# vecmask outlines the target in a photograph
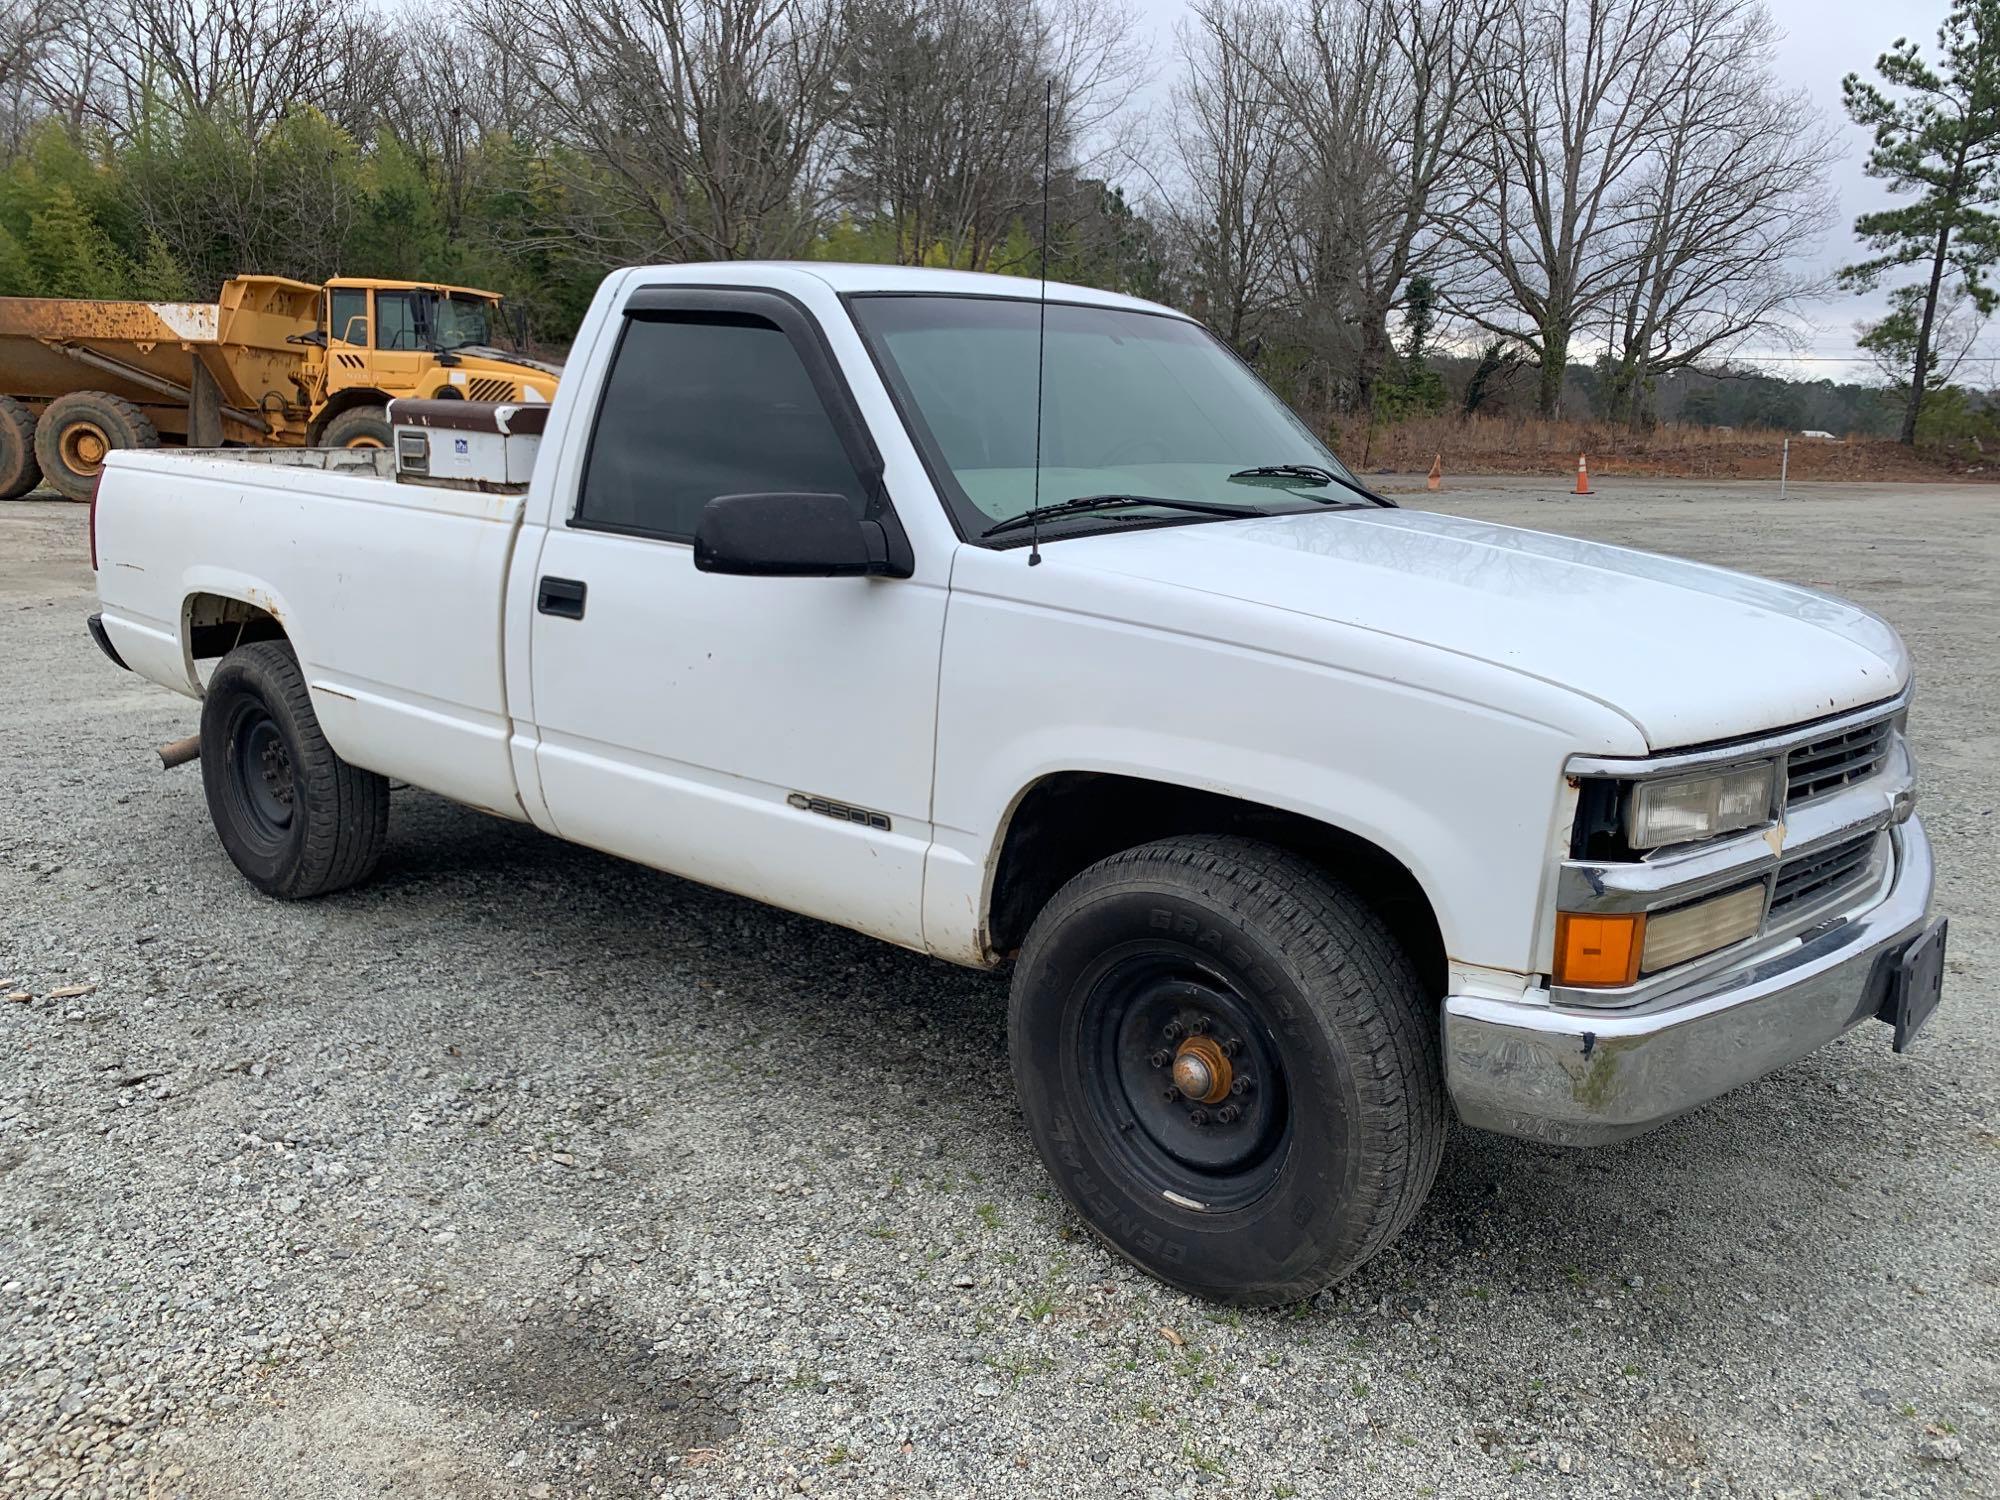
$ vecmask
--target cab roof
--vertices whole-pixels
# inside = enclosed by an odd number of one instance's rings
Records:
[[[746,272],[778,269],[813,276],[840,294],[911,293],[1035,300],[1042,284],[1034,277],[891,265],[811,261],[732,261],[636,267],[634,281],[701,282],[731,281],[741,284]],[[1187,316],[1174,309],[1131,296],[1052,280],[1046,286],[1051,300]]]
[[[326,286],[359,289],[406,290],[426,290],[489,299],[500,299],[502,294],[495,291],[422,280],[355,277],[336,277],[327,279]]]

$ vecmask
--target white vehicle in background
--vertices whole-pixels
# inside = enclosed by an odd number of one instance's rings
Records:
[[[1937,1002],[1944,930],[1925,916],[1933,875],[1904,738],[1911,667],[1890,627],[1840,599],[1687,562],[1396,507],[1369,494],[1222,344],[1171,310],[1082,288],[903,268],[733,264],[623,269],[599,289],[552,409],[404,408],[393,454],[112,454],[93,513],[99,642],[115,662],[201,701],[201,770],[221,843],[252,884],[275,897],[315,897],[366,878],[385,850],[392,778],[636,861],[978,968],[1012,963],[1011,1056],[1030,1132],[1067,1200],[1111,1245],[1177,1286],[1243,1303],[1297,1299],[1351,1270],[1396,1237],[1426,1197],[1454,1110],[1466,1124],[1560,1143],[1601,1144],[1650,1128],[1880,1016],[1903,1048]]]

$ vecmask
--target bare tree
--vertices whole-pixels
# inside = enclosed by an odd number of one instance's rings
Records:
[[[119,123],[136,126],[155,107],[233,121],[247,140],[256,140],[289,111],[303,105],[320,111],[355,139],[367,139],[396,75],[390,42],[378,17],[351,7],[330,7],[317,0],[123,0],[123,4],[92,8],[92,28],[105,45],[105,64],[123,95],[114,112]]]
[[[1234,345],[1244,346],[1257,322],[1280,296],[1280,263],[1288,238],[1287,204],[1302,163],[1290,131],[1292,113],[1277,88],[1285,23],[1282,12],[1267,0],[1203,0],[1176,32],[1184,74],[1173,95],[1169,130],[1179,193],[1167,209],[1187,272],[1195,311]]]
[[[1294,272],[1310,326],[1348,350],[1348,404],[1366,411],[1392,351],[1389,323],[1417,273],[1438,271],[1440,199],[1462,188],[1476,121],[1467,106],[1488,65],[1487,42],[1497,23],[1501,0],[1308,0],[1286,46],[1277,80],[1290,107],[1288,129],[1307,155],[1307,169],[1288,213],[1294,225]]]
[[[1658,134],[1659,57],[1673,10],[1652,0],[1511,0],[1490,40],[1493,66],[1482,73],[1477,95],[1483,128],[1478,155],[1482,175],[1448,217],[1452,232],[1476,258],[1483,275],[1452,293],[1453,308],[1500,337],[1526,348],[1539,362],[1538,412],[1558,415],[1571,342],[1602,310],[1610,294],[1632,273],[1633,232],[1646,210],[1635,200]]]
[[[1129,20],[1123,11],[1101,0],[859,0],[850,13],[853,34],[842,77],[840,200],[851,212],[889,227],[898,260],[916,263],[940,257],[950,264],[986,269],[1013,227],[1030,216],[1039,191],[1046,131],[1054,160],[1074,172],[1080,152],[1126,102],[1137,76],[1128,48]]]
[[[1752,335],[1794,338],[1800,304],[1827,291],[1827,283],[1804,266],[1805,255],[1830,222],[1834,206],[1823,185],[1839,148],[1803,92],[1779,88],[1772,70],[1775,29],[1760,0],[1669,0],[1672,24],[1656,62],[1664,76],[1653,102],[1657,122],[1646,171],[1630,201],[1634,247],[1628,274],[1611,295],[1614,407],[1636,426],[1644,420],[1648,385],[1660,373],[1726,355]]]
[[[822,225],[830,192],[831,126],[842,104],[836,83],[849,39],[839,0],[635,0],[615,6],[596,0],[557,0],[525,10],[504,0],[486,0],[478,21],[487,38],[521,37],[526,75],[553,137],[574,148],[590,170],[569,183],[580,211],[568,230],[610,258],[734,258],[802,253]]]

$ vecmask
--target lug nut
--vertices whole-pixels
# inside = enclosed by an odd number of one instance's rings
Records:
[[[1218,1112],[1216,1117],[1219,1123],[1226,1125],[1235,1123],[1241,1116],[1241,1111],[1237,1105],[1229,1104],[1222,1107]]]
[[[1188,1030],[1194,1034],[1202,1034],[1208,1031],[1209,1023],[1206,1018],[1197,1016],[1188,1023]]]
[[[1205,1126],[1209,1121],[1209,1115],[1205,1109],[1198,1107],[1190,1111],[1189,1116],[1190,1123],[1198,1127]]]
[[[1177,1020],[1169,1020],[1163,1028],[1164,1034],[1169,1041],[1177,1040],[1183,1035],[1184,1029],[1181,1023]]]
[[[1165,1049],[1159,1049],[1152,1053],[1149,1058],[1150,1065],[1157,1070],[1166,1067],[1172,1059],[1172,1054]]]
[[[1164,1098],[1166,1102],[1171,1103],[1177,1102],[1180,1098],[1180,1093],[1177,1087],[1169,1086],[1164,1091]]]
[[[1239,1039],[1232,1037],[1225,1040],[1221,1045],[1226,1056],[1233,1058],[1241,1054],[1242,1044]]]
[[[1239,1075],[1231,1081],[1230,1090],[1231,1094],[1239,1097],[1246,1094],[1250,1089],[1252,1080],[1247,1077]]]

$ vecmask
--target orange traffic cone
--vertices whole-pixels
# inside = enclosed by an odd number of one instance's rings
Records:
[[[1435,492],[1441,488],[1442,475],[1441,464],[1441,452],[1434,458],[1434,462],[1427,478],[1427,490]]]
[[[1577,469],[1577,474],[1574,492],[1577,495],[1588,495],[1593,493],[1590,487],[1587,466],[1586,456],[1580,453]]]

